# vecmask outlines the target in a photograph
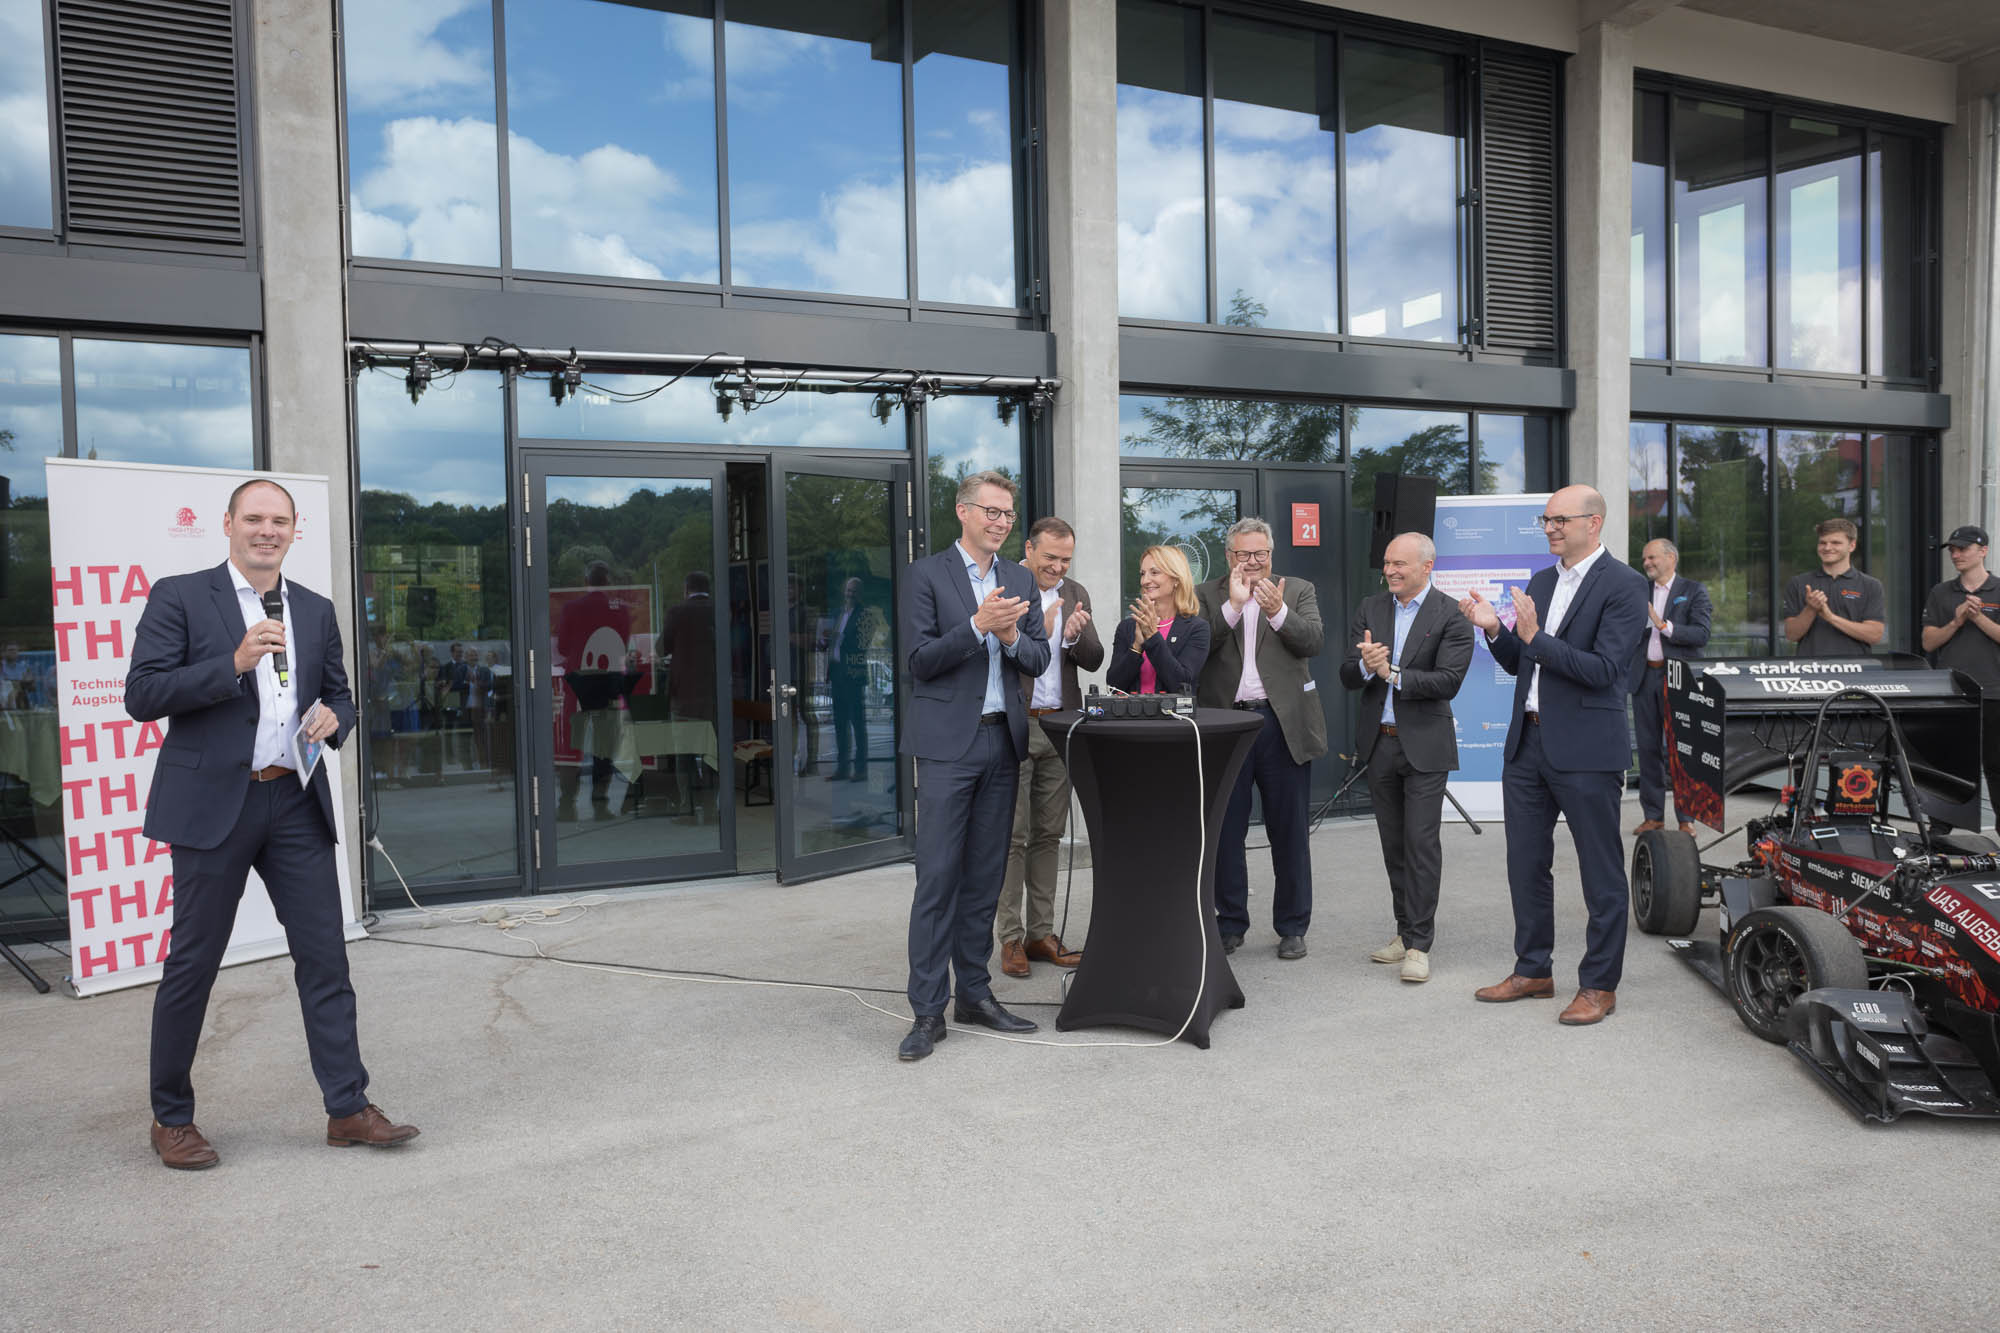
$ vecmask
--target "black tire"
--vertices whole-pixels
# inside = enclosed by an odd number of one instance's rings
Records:
[[[1630,892],[1633,917],[1642,932],[1653,935],[1685,936],[1695,929],[1701,909],[1700,865],[1698,848],[1692,836],[1675,830],[1657,829],[1638,835],[1633,848],[1630,878]]]
[[[1724,944],[1724,971],[1728,994],[1743,1023],[1762,1040],[1783,1044],[1788,1038],[1787,1017],[1793,1002],[1806,991],[1826,987],[1864,989],[1868,979],[1866,962],[1858,941],[1828,914],[1809,908],[1785,906],[1754,910],[1735,923]]]

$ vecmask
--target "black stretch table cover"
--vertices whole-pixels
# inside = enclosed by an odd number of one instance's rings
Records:
[[[1083,957],[1055,1023],[1059,1031],[1098,1026],[1125,1026],[1172,1035],[1186,1023],[1185,1039],[1207,1050],[1210,1021],[1223,1008],[1241,1008],[1245,1000],[1221,947],[1214,911],[1214,877],[1218,842],[1227,804],[1263,720],[1259,713],[1224,709],[1200,709],[1193,725],[1179,719],[1083,720],[1074,712],[1047,715],[1039,722],[1060,754],[1067,748],[1070,770],[1091,842],[1094,883],[1092,914]],[[1202,804],[1195,773],[1197,728],[1206,801]]]

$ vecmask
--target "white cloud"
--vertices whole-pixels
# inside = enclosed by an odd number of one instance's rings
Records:
[[[971,163],[952,174],[920,175],[917,193],[920,293],[925,299],[965,304],[1011,306],[1017,302],[1014,269],[1014,213],[1011,167],[1006,163]]]
[[[0,97],[0,224],[36,227],[50,227],[50,149],[41,8],[34,4],[0,5],[0,88],[6,95]]]
[[[493,123],[469,118],[448,121],[421,115],[392,121],[383,126],[381,154],[355,188],[354,242],[357,254],[481,265],[498,263],[497,180]],[[364,248],[364,242],[383,245],[384,249]],[[401,249],[385,248],[400,241]]]
[[[488,0],[345,0],[343,22],[346,39],[346,81],[350,106],[363,109],[430,107],[465,94],[492,91],[490,36],[482,42],[470,35],[455,46],[437,37],[439,27],[472,9],[475,23],[491,15]],[[478,30],[490,35],[490,23]]]

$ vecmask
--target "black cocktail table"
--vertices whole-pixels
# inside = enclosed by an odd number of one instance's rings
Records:
[[[1263,720],[1259,713],[1201,708],[1190,723],[1179,719],[1083,720],[1074,712],[1046,715],[1039,722],[1060,754],[1067,750],[1071,775],[1090,838],[1094,883],[1092,913],[1084,955],[1056,1021],[1059,1030],[1116,1025],[1169,1034],[1179,1032],[1201,1049],[1209,1048],[1209,1022],[1223,1008],[1241,1008],[1245,1000],[1223,952],[1213,906],[1216,852],[1227,803]],[[1202,779],[1196,778],[1197,729]]]

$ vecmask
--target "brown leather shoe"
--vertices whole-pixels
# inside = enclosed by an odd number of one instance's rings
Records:
[[[1678,832],[1692,836],[1696,834],[1695,825],[1690,821],[1679,821]]]
[[[416,1137],[420,1131],[414,1126],[394,1124],[378,1107],[371,1103],[360,1112],[346,1117],[329,1118],[326,1141],[330,1146],[343,1147],[358,1145],[376,1147],[396,1146]]]
[[[1081,951],[1068,949],[1057,935],[1051,934],[1039,939],[1028,941],[1025,947],[1027,958],[1049,962],[1063,968],[1074,968],[1080,965],[1083,956]]]
[[[1024,978],[1031,975],[1030,964],[1021,940],[1010,940],[1002,942],[1001,951],[1001,969],[1004,974],[1011,977]]]
[[[1498,1003],[1510,1002],[1527,998],[1552,998],[1554,993],[1553,978],[1531,978],[1512,974],[1500,983],[1475,991],[1475,999],[1483,1002]]]
[[[219,1155],[194,1124],[165,1126],[156,1122],[151,1125],[150,1135],[152,1148],[166,1167],[178,1170],[199,1170],[209,1168],[219,1164]]]
[[[1640,835],[1652,831],[1665,828],[1664,822],[1656,819],[1646,819],[1634,828],[1633,835]]]
[[[1577,1026],[1596,1024],[1616,1011],[1615,991],[1587,989],[1580,989],[1575,997],[1559,1016],[1559,1024]]]

